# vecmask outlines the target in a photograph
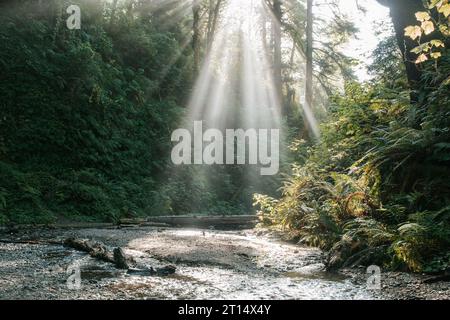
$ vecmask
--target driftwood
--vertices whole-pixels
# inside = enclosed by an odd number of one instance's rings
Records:
[[[169,225],[163,223],[151,222],[141,219],[122,219],[116,223],[94,223],[90,222],[84,223],[76,222],[78,223],[71,223],[39,224],[26,224],[7,226],[0,226],[0,233],[10,234],[19,232],[23,230],[50,229],[63,229],[67,230],[82,229],[114,229],[132,227],[168,227]]]
[[[429,284],[433,283],[442,282],[446,282],[450,281],[450,271],[447,271],[442,274],[434,276],[432,276],[423,280],[423,283]]]
[[[9,226],[4,227],[0,225],[0,233],[16,233],[22,230],[51,229],[112,229],[132,227],[168,227],[179,226],[224,229],[232,229],[253,228],[258,222],[258,217],[255,215],[235,215],[231,216],[219,215],[210,216],[196,215],[185,215],[181,216],[152,216],[142,219],[131,218],[125,219],[121,219],[116,223],[73,223],[63,224],[59,223],[55,224],[42,224],[34,225],[28,224]]]
[[[187,215],[185,216],[155,216],[146,218],[147,223],[156,223],[179,227],[180,226],[187,227],[210,228],[221,229],[225,230],[230,229],[234,229],[253,228],[258,222],[258,217],[254,215],[226,216],[203,216]]]
[[[175,267],[170,265],[159,268],[138,268],[135,261],[130,257],[125,254],[122,248],[118,247],[111,251],[110,249],[100,242],[86,239],[79,239],[69,238],[64,241],[64,245],[65,245],[74,249],[88,253],[92,257],[107,262],[112,263],[119,269],[127,270],[128,274],[144,276],[152,276],[156,275],[160,276],[164,276],[175,273],[176,269]]]
[[[108,249],[105,245],[99,242],[85,239],[79,239],[69,238],[64,241],[64,245],[70,247],[79,251],[82,251],[87,253],[94,258],[107,262],[114,263],[117,267],[121,263],[116,263],[113,252]]]
[[[62,243],[62,241],[54,240],[29,240],[11,239],[0,239],[0,243],[15,244],[21,244],[40,245],[61,245]]]

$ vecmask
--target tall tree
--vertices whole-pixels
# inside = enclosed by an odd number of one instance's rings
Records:
[[[313,14],[312,10],[313,4],[313,0],[307,0],[307,15],[306,38],[306,63],[305,86],[305,101],[308,107],[311,108],[313,100]]]
[[[197,75],[199,71],[200,59],[200,16],[201,0],[193,0],[192,10],[193,14],[193,29],[192,44],[194,55],[194,74]]]
[[[207,52],[209,51],[211,47],[214,40],[214,36],[216,31],[217,24],[220,12],[220,9],[223,3],[223,0],[209,0],[208,18],[207,29]]]
[[[423,0],[376,0],[381,4],[390,8],[390,13],[394,27],[398,46],[400,48],[403,58],[410,88],[413,90],[417,89],[420,82],[421,72],[415,63],[416,55],[410,51],[417,46],[417,43],[405,36],[405,28],[411,25],[415,25],[417,22],[415,15],[416,12],[424,10]],[[413,92],[410,97],[413,101],[417,100],[417,95]]]
[[[274,76],[274,80],[277,94],[281,107],[281,111],[284,116],[286,113],[282,97],[282,62],[281,41],[282,33],[281,35],[282,12],[281,4],[281,0],[273,0],[272,8],[275,19],[273,22],[273,43],[274,49],[273,56]]]
[[[115,22],[116,17],[116,13],[118,0],[113,0],[111,7],[110,24],[110,26],[113,26]]]

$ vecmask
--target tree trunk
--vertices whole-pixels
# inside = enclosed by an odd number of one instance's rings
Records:
[[[112,4],[111,12],[110,23],[110,27],[112,27],[113,26],[115,22],[117,6],[118,0],[114,0]]]
[[[131,17],[133,13],[133,10],[134,0],[129,0],[127,6],[126,13],[127,11],[127,16]]]
[[[193,70],[195,75],[197,75],[199,71],[200,59],[200,4],[200,0],[193,0],[193,4],[192,8],[193,14],[193,30],[192,45],[194,56],[194,67],[193,65],[194,70]]]
[[[267,53],[267,22],[265,14],[264,13],[261,15],[261,19],[262,37],[262,42],[263,48],[265,53]]]
[[[281,1],[279,0],[273,0],[273,12],[276,20],[273,24],[273,36],[274,54],[273,59],[274,73],[274,77],[275,87],[278,99],[281,106],[281,111],[282,115],[286,115],[286,111],[284,105],[282,97],[282,64],[281,41],[281,22],[282,18]]]
[[[381,4],[390,8],[390,13],[393,23],[398,45],[402,53],[407,75],[409,85],[411,90],[413,90],[411,97],[412,102],[417,102],[417,93],[413,91],[419,88],[421,76],[421,72],[415,63],[417,56],[410,51],[417,46],[417,42],[412,40],[408,37],[405,37],[405,27],[412,25],[417,25],[418,22],[415,16],[416,12],[425,10],[422,1],[423,0],[376,0]]]
[[[211,48],[214,41],[214,38],[218,21],[220,8],[223,1],[224,0],[216,0],[215,4],[214,5],[214,0],[210,0],[210,4],[208,22],[207,44],[207,52],[209,52]]]
[[[306,41],[306,64],[305,87],[305,101],[308,107],[311,108],[313,100],[313,15],[312,10],[313,4],[313,0],[307,0],[307,12]]]
[[[307,0],[307,14],[306,37],[306,59],[305,82],[305,93],[304,110],[312,110],[313,100],[313,10],[313,0]],[[305,112],[303,121],[305,130],[306,136],[312,137],[311,132],[311,127]]]
[[[214,0],[209,0],[208,11],[207,31],[207,42],[206,40],[207,46],[207,50],[208,48],[209,50],[210,44],[212,41],[212,23],[214,16]]]

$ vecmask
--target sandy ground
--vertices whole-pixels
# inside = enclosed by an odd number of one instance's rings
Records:
[[[406,274],[382,273],[382,290],[369,290],[366,285],[367,277],[364,269],[345,270],[340,273],[328,273],[324,271],[323,255],[319,250],[282,242],[273,234],[258,235],[252,230],[226,232],[212,230],[144,228],[135,227],[118,229],[42,230],[12,234],[3,234],[0,238],[15,240],[34,239],[55,241],[72,237],[98,240],[111,247],[121,247],[141,265],[149,266],[174,265],[178,269],[172,276],[136,276],[117,269],[111,264],[98,261],[81,252],[56,244],[0,243],[0,299],[450,299],[449,283],[423,284],[420,276]],[[81,288],[70,287],[77,268],[80,272]]]

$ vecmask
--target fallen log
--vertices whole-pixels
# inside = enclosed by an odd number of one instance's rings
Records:
[[[0,243],[13,244],[21,244],[40,245],[61,245],[62,243],[62,241],[56,240],[29,240],[11,239],[0,239]]]
[[[107,262],[112,263],[119,269],[127,270],[128,275],[129,274],[144,276],[164,276],[175,273],[176,267],[169,265],[159,268],[148,267],[139,268],[133,258],[126,255],[122,248],[118,247],[111,251],[107,246],[100,242],[86,239],[79,239],[69,238],[64,241],[64,245],[65,245],[74,249],[88,253],[92,257]]]
[[[69,238],[64,241],[64,245],[65,245],[74,249],[88,253],[92,257],[103,261],[112,263],[117,264],[114,258],[114,254],[103,244],[99,242],[86,239],[79,239]]]
[[[442,274],[434,276],[429,277],[423,280],[423,283],[429,284],[433,283],[442,282],[446,282],[450,281],[450,271],[449,271]]]
[[[154,216],[146,218],[147,223],[165,224],[174,227],[182,227],[213,228],[223,230],[234,230],[252,228],[258,223],[258,218],[256,215],[222,216],[218,215],[214,216],[190,215],[185,215],[183,216]]]

